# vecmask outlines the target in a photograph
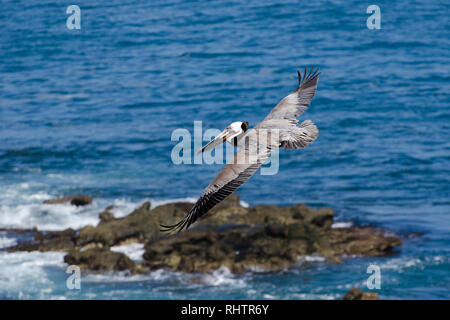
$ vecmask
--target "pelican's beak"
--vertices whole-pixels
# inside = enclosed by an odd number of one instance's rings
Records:
[[[223,131],[217,136],[207,144],[201,149],[197,151],[197,154],[201,153],[208,150],[212,149],[218,145],[225,142],[228,139],[237,134],[233,132],[231,132],[228,128]]]

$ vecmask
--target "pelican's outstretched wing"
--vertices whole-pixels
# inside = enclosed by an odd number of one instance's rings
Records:
[[[314,96],[316,91],[319,74],[318,69],[311,68],[307,75],[307,69],[306,67],[302,78],[301,72],[297,71],[299,79],[298,87],[290,94],[281,100],[267,116],[264,120],[281,119],[286,119],[297,122],[296,118],[306,111]]]
[[[183,219],[174,225],[167,226],[161,225],[163,232],[177,231],[179,232],[188,227],[204,215],[212,208],[223,200],[232,193],[249,179],[267,159],[274,145],[269,142],[263,145],[257,144],[258,134],[258,130],[252,129],[242,138],[238,152],[227,163],[217,176],[206,188],[200,197]]]
[[[316,91],[319,73],[312,68],[308,75],[306,67],[303,77],[299,71],[299,85],[293,92],[282,100],[277,105],[262,122],[249,131],[245,135],[239,142],[240,149],[202,193],[198,200],[182,220],[175,224],[167,226],[161,225],[163,232],[177,231],[179,232],[187,228],[232,193],[249,179],[267,159],[271,151],[279,147],[283,147],[287,149],[295,149],[302,148],[313,142],[318,133],[317,127],[312,122],[308,120],[297,126],[298,121],[296,117],[302,114],[310,103]],[[266,136],[266,142],[260,140]]]
[[[304,121],[297,126],[298,122],[297,117],[301,115],[307,108],[311,102],[315,94],[318,82],[318,78],[320,74],[317,69],[311,68],[308,74],[306,66],[303,77],[298,70],[299,83],[297,88],[290,94],[281,100],[277,105],[267,116],[263,121],[256,126],[257,128],[270,130],[279,129],[279,146],[286,149],[298,149],[303,148],[312,143],[318,137],[318,128],[309,120]]]

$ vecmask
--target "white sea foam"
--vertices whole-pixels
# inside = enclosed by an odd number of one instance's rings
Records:
[[[342,299],[341,295],[337,294],[323,294],[305,293],[295,293],[286,298],[291,299],[310,300],[331,300]]]
[[[26,182],[0,187],[0,227],[7,228],[30,228],[37,227],[43,230],[57,230],[69,227],[77,228],[90,223],[96,223],[99,208],[95,205],[83,207],[75,207],[67,204],[47,205],[41,203],[45,200],[51,199],[58,196],[46,192],[46,185],[38,183]]]
[[[145,200],[140,202],[134,202],[128,199],[126,199],[120,198],[122,199],[117,199],[113,200],[113,202],[106,206],[112,205],[114,207],[109,211],[114,214],[114,217],[118,218],[126,216],[134,210],[140,205],[145,202]]]
[[[59,283],[55,283],[55,280],[50,279],[47,269],[53,267],[63,268],[65,265],[63,261],[65,253],[45,252],[45,253],[34,251],[36,252],[13,252],[15,253],[0,252],[0,282],[1,294],[8,298],[17,299],[54,299],[65,298],[60,294],[55,294],[56,287],[65,287],[65,279]]]
[[[140,275],[132,275],[127,271],[114,271],[109,272],[105,272],[100,274],[87,274],[82,277],[82,283],[94,284],[97,283],[113,283],[130,282],[128,283],[135,282],[142,282],[152,280],[156,280],[155,273],[151,273]]]
[[[245,287],[245,278],[239,277],[232,274],[228,268],[222,265],[220,268],[212,272],[204,274],[201,278],[202,282],[206,285],[213,286],[220,286],[227,285],[235,287]]]
[[[321,256],[304,256],[306,262],[321,262],[325,261],[325,257]]]
[[[298,265],[302,265],[306,263],[312,263],[323,262],[326,260],[325,257],[317,255],[301,255],[303,256],[298,256],[296,264]]]
[[[133,243],[131,244],[119,246],[115,246],[111,247],[112,252],[113,251],[122,253],[126,255],[131,259],[136,262],[142,262],[143,260],[144,248],[144,244],[140,243]]]
[[[418,258],[408,257],[401,257],[397,258],[392,258],[381,264],[376,262],[372,263],[380,266],[381,270],[394,270],[401,273],[402,272],[406,269],[411,268],[419,268],[423,269],[424,267],[422,260]]]
[[[380,266],[381,270],[393,270],[401,273],[409,269],[414,269],[414,268],[422,270],[431,265],[435,266],[445,264],[450,264],[450,257],[442,256],[429,256],[422,258],[413,257],[409,257],[405,256],[406,257],[400,257],[392,258],[380,264],[375,261],[372,263]]]
[[[2,237],[0,234],[0,249],[15,245],[17,243],[16,239],[6,237]]]
[[[353,222],[349,221],[347,222],[337,222],[333,223],[331,227],[334,228],[349,228],[353,226]]]
[[[264,273],[268,272],[268,270],[258,266],[250,266],[246,268],[246,270],[254,273]]]
[[[114,199],[95,199],[91,205],[80,207],[71,206],[70,204],[59,204],[49,205],[43,204],[43,201],[66,195],[67,194],[54,193],[49,191],[49,186],[43,183],[31,182],[22,182],[20,183],[0,186],[0,227],[7,228],[31,228],[36,227],[41,230],[59,230],[67,228],[80,228],[89,224],[96,225],[99,221],[98,214],[108,206],[113,205],[111,212],[117,217],[123,217],[127,215],[146,201],[150,201],[152,209],[156,207],[170,203],[177,203],[182,202],[195,203],[197,198],[192,197],[169,199],[163,199],[145,198],[138,201],[124,198]],[[57,174],[48,174],[47,176],[52,179],[57,179],[65,181],[69,179],[72,184],[89,177],[69,176]],[[242,207],[248,207],[247,203],[241,201]]]
[[[157,200],[155,199],[151,200],[151,207],[152,209],[159,206],[171,203],[179,203],[183,202],[194,203],[197,201],[197,198],[191,197],[188,197],[184,198],[177,198],[173,199]]]
[[[116,217],[122,217],[127,215],[144,202],[134,202],[118,199],[111,201],[104,199],[96,199],[91,205],[78,207],[67,204],[54,204],[50,205],[44,204],[41,202],[54,197],[44,194],[35,194],[27,197],[25,201],[19,199],[13,204],[2,204],[6,201],[1,201],[0,210],[0,227],[7,228],[31,228],[36,227],[41,230],[59,230],[67,228],[72,228],[77,229],[89,225],[97,225],[99,221],[98,214],[110,205],[114,205],[112,211]]]
[[[191,198],[174,199],[162,200],[154,200],[150,199],[137,202],[128,201],[123,199],[117,199],[109,202],[104,199],[95,200],[91,205],[80,207],[73,206],[69,204],[56,204],[50,205],[42,204],[42,201],[52,198],[45,194],[36,194],[29,197],[28,200],[34,200],[34,203],[28,204],[0,205],[0,227],[7,228],[32,228],[36,227],[41,230],[59,230],[69,228],[77,229],[89,225],[97,225],[99,221],[98,214],[110,205],[115,206],[110,210],[116,218],[123,217],[127,215],[146,201],[151,201],[151,209],[169,203],[186,202],[194,203],[197,199]]]
[[[111,272],[100,274],[88,274],[82,277],[82,281],[85,283],[109,283],[132,282],[143,282],[150,281],[162,283],[163,281],[167,286],[182,287],[188,287],[217,286],[223,287],[228,286],[234,288],[242,288],[246,286],[246,280],[248,275],[238,276],[231,273],[229,269],[224,266],[220,268],[208,273],[189,274],[162,269],[150,272],[146,274],[138,275],[130,275],[129,272]]]
[[[67,228],[79,228],[89,224],[97,225],[99,208],[95,205],[83,207],[79,207],[63,204],[48,205],[40,204],[20,204],[16,206],[0,206],[0,226],[6,228],[31,228],[36,227],[41,230],[59,230]]]
[[[240,205],[245,208],[248,208],[250,206],[249,203],[248,203],[244,201],[240,200]]]

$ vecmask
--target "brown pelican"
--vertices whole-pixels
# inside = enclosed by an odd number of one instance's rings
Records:
[[[273,150],[280,147],[287,149],[298,149],[303,148],[312,143],[318,137],[318,128],[309,120],[305,120],[299,126],[297,119],[308,107],[315,94],[320,73],[312,67],[308,74],[306,66],[303,77],[298,70],[298,86],[294,91],[280,101],[264,120],[248,131],[248,122],[234,122],[198,152],[204,152],[226,141],[238,146],[239,150],[227,163],[218,175],[205,189],[198,200],[182,220],[172,226],[161,225],[162,231],[167,232],[177,230],[178,232],[186,228],[203,216],[212,208],[231,194],[251,177],[265,161]]]

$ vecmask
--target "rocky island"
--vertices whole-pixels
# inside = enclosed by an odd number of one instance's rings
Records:
[[[232,195],[216,207],[193,228],[178,234],[168,235],[161,232],[158,225],[173,223],[184,216],[193,204],[189,203],[171,203],[151,209],[149,202],[145,202],[128,215],[121,218],[115,218],[109,207],[99,214],[100,222],[95,226],[89,225],[78,230],[68,229],[60,231],[34,231],[34,239],[29,242],[23,242],[8,248],[8,251],[62,251],[67,253],[64,259],[66,263],[77,265],[87,271],[96,272],[115,270],[128,270],[131,274],[144,273],[159,269],[167,269],[189,273],[196,272],[207,272],[226,266],[232,273],[241,273],[253,270],[275,271],[291,267],[298,261],[299,257],[307,255],[319,255],[331,263],[340,263],[343,257],[364,256],[386,256],[394,253],[394,248],[402,244],[400,238],[387,234],[383,230],[365,227],[334,228],[333,223],[333,210],[328,208],[312,209],[303,204],[284,207],[261,205],[246,207],[241,206],[238,195]],[[140,242],[146,246],[142,262],[135,262],[123,253],[112,251],[111,247]],[[75,205],[80,205],[80,201],[74,201],[77,197],[63,197]],[[50,203],[62,203],[56,199]]]

